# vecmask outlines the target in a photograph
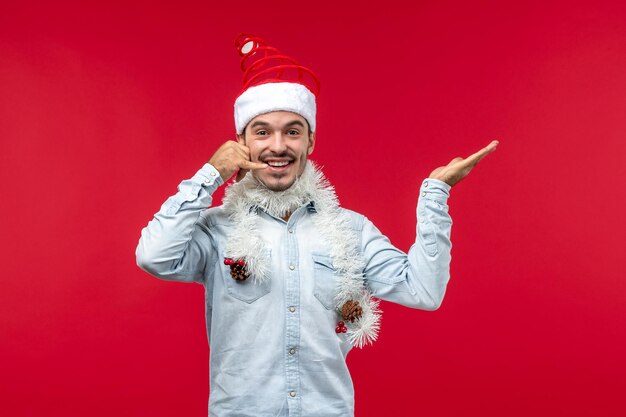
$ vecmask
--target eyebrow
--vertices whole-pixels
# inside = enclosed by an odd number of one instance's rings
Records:
[[[253,124],[249,128],[253,129],[258,126],[267,127],[271,125],[267,122],[260,120],[253,122]],[[289,127],[297,125],[303,128],[305,127],[303,123],[297,119],[286,124],[285,127]]]
[[[269,123],[262,121],[255,121],[251,126],[251,128],[254,128],[258,126],[269,126]]]
[[[303,123],[302,122],[298,120],[293,120],[295,121],[290,122],[285,126],[288,127],[289,127],[297,125],[303,128],[305,127]]]

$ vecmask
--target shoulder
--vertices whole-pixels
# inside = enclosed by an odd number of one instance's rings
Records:
[[[340,211],[347,217],[353,229],[358,231],[362,230],[365,223],[369,220],[363,215],[355,211],[341,207],[340,206]]]
[[[203,211],[199,223],[200,226],[211,227],[215,226],[226,225],[230,223],[229,214],[224,209],[224,205],[219,205],[221,206],[211,207]]]

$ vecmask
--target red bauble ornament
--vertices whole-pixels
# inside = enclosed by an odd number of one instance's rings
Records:
[[[344,322],[343,321],[339,321],[335,330],[337,334],[338,333],[346,333],[347,331],[347,327],[346,327]]]

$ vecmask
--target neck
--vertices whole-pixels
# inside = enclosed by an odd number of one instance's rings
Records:
[[[283,191],[272,191],[254,177],[250,171],[241,181],[231,185],[226,191],[223,201],[228,211],[236,210],[243,205],[249,207],[259,207],[272,216],[288,221],[290,217],[297,209],[310,202],[315,200],[320,191],[320,187],[325,187],[325,181],[321,173],[316,170],[310,160],[305,167],[304,171],[291,187]]]

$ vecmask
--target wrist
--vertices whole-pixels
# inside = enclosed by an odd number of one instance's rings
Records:
[[[221,171],[214,164],[209,161],[203,166],[199,172],[203,179],[203,185],[209,185],[215,182],[219,186],[223,184],[226,181],[222,175]]]

